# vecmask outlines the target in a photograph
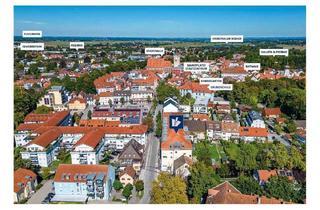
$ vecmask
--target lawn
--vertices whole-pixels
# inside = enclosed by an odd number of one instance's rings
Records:
[[[217,150],[217,146],[214,144],[209,146],[212,159],[216,159],[214,160],[219,161],[220,159],[220,158],[219,154]]]

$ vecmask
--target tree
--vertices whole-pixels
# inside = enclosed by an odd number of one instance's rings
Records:
[[[285,129],[287,133],[292,133],[296,131],[296,125],[294,121],[292,120],[291,120],[287,122],[286,123]]]
[[[252,194],[263,195],[263,191],[259,184],[255,179],[250,176],[245,176],[241,175],[239,178],[232,183],[241,193],[246,194]]]
[[[148,126],[148,131],[152,131],[153,129],[154,124],[153,123],[153,118],[151,114],[149,113],[143,120],[143,124]]]
[[[161,112],[158,112],[157,116],[156,117],[156,135],[157,137],[161,137],[162,133],[162,119]]]
[[[159,102],[159,103],[163,103],[166,98],[170,97],[174,97],[179,98],[180,96],[179,90],[175,87],[167,84],[162,81],[157,87],[156,90],[157,94],[157,98]]]
[[[241,172],[246,172],[250,170],[254,169],[257,167],[257,163],[256,158],[257,158],[258,150],[253,144],[249,144],[244,143],[240,144],[240,152],[238,158],[235,160],[237,167],[240,171]]]
[[[109,106],[112,107],[112,103],[113,104],[111,99],[109,99],[108,102]]]
[[[219,168],[218,168],[216,172],[217,172],[217,173],[220,177],[225,178],[229,176],[230,172],[229,166],[226,164],[221,164]]]
[[[274,167],[280,169],[282,169],[289,165],[290,159],[287,148],[282,144],[277,144],[277,146],[273,146],[273,151],[274,163]]]
[[[294,201],[294,202],[298,200],[297,198],[298,190],[296,190],[296,188],[295,184],[294,184],[287,179],[289,178],[282,176],[272,176],[266,184],[265,188],[267,195],[278,199],[282,199],[286,201]]]
[[[293,167],[296,168],[300,169],[304,171],[306,170],[306,167],[305,158],[302,154],[297,148],[296,146],[292,145],[290,149],[290,154]]]
[[[51,172],[49,167],[44,167],[43,169],[42,167],[41,176],[43,180],[47,180],[50,179],[51,176]]]
[[[121,97],[120,100],[121,105],[124,105],[125,101],[124,97]]]
[[[137,180],[135,183],[135,188],[138,193],[142,192],[144,189],[144,184],[143,180]]]
[[[186,192],[186,184],[182,178],[177,176],[170,175],[170,174],[165,172],[161,172],[155,181],[152,182],[151,199],[151,203],[154,204],[187,204],[188,202],[188,198]]]
[[[200,161],[198,161],[191,166],[190,171],[191,174],[188,181],[188,193],[190,197],[194,198],[195,201],[199,203],[203,200],[202,199],[209,189],[216,186],[220,182],[219,178],[215,173],[215,172],[211,166],[207,166],[204,162]]]
[[[210,147],[212,146],[209,141],[205,140],[204,141],[200,141],[195,145],[194,154],[197,158],[198,161],[202,161],[203,162],[207,165],[210,166],[212,165],[211,154]]]
[[[87,118],[90,119],[92,118],[92,111],[90,110],[88,110],[87,114]]]
[[[127,202],[132,194],[132,191],[133,187],[130,183],[128,184],[124,187],[124,188],[122,192],[122,194],[127,200]]]
[[[73,122],[77,124],[78,126],[79,124],[79,122],[81,118],[78,113],[75,112],[73,115]]]
[[[39,114],[47,114],[53,111],[53,108],[52,107],[48,107],[43,105],[38,107],[37,108],[34,112],[34,113]]]
[[[118,180],[114,180],[113,184],[113,188],[117,191],[121,190],[122,188],[123,190],[123,186],[122,183]]]

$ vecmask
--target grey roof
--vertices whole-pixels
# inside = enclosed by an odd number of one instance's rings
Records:
[[[189,165],[192,161],[191,158],[188,157],[184,155],[181,155],[180,157],[175,160],[174,161],[174,170],[175,170],[180,167],[186,163]]]
[[[225,121],[234,121],[234,120],[231,115],[227,113],[228,114],[225,114],[222,120]]]
[[[187,127],[189,131],[194,132],[205,132],[206,130],[206,123],[205,121],[193,120],[184,120],[184,126],[186,126]]]
[[[249,115],[252,120],[263,120],[263,119],[260,113],[255,111],[251,111],[250,110]]]
[[[296,120],[294,121],[297,127],[306,128],[306,120]]]
[[[164,107],[170,104],[172,104],[177,107],[178,107],[178,103],[173,99],[171,98],[169,98],[165,100],[163,106]]]
[[[142,145],[136,141],[132,139],[126,144],[122,151],[119,155],[119,160],[123,159],[127,159],[142,160],[143,155],[142,154],[141,150],[143,149],[143,145]]]

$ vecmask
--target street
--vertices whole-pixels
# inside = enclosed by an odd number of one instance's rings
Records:
[[[87,116],[89,110],[91,110],[92,113],[93,111],[93,109],[94,105],[88,105],[84,111],[83,110],[83,115],[81,117],[82,120],[84,120],[88,119]]]
[[[47,196],[50,192],[53,192],[52,189],[53,180],[48,180],[43,182],[43,186],[33,195],[32,196],[27,202],[27,204],[41,204],[41,203]]]
[[[148,135],[145,154],[145,160],[144,165],[142,171],[141,169],[140,179],[144,180],[144,195],[140,201],[141,204],[148,204],[150,201],[150,194],[152,186],[152,181],[157,177],[159,170],[159,159],[160,139],[156,137],[154,132],[153,132],[148,134]],[[162,110],[162,105],[158,105],[155,110],[153,117],[154,123],[155,126],[156,124],[156,116],[158,112]]]

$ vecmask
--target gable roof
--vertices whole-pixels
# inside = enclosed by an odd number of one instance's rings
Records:
[[[268,136],[268,132],[267,128],[263,128],[249,127],[240,127],[239,131],[240,135],[240,136],[255,137],[266,137]]]
[[[195,120],[184,120],[184,127],[185,125],[188,129],[188,131],[193,132],[206,132],[206,123],[205,121]]]
[[[26,185],[29,180],[35,180],[37,176],[33,171],[26,169],[20,168],[15,171],[14,172],[14,192],[18,192]]]
[[[143,156],[144,155],[140,152],[143,148],[143,145],[142,145],[133,139],[132,139],[125,145],[123,149],[119,155],[118,159],[127,159],[142,160]]]
[[[132,166],[128,166],[124,168],[124,170],[119,173],[119,177],[121,177],[126,174],[133,178],[135,177],[136,173],[136,172]]]
[[[83,144],[84,145],[86,145],[94,149],[97,147],[103,138],[105,134],[102,130],[98,129],[93,129],[95,130],[92,130],[82,137],[74,146],[75,147],[76,147]]]
[[[60,164],[57,169],[54,178],[54,182],[86,182],[86,177],[91,174],[93,174],[97,175],[101,173],[107,176],[109,167],[108,165],[89,165],[69,164]],[[65,179],[63,175],[68,175],[70,179]],[[83,179],[81,176],[79,180],[79,175],[81,175],[85,176]]]
[[[263,115],[265,116],[276,115],[280,115],[282,113],[279,107],[275,108],[264,108],[263,111]]]
[[[267,182],[271,176],[277,176],[277,171],[275,170],[257,170],[258,176],[260,181]]]
[[[42,148],[47,148],[49,145],[60,137],[62,133],[61,132],[58,128],[53,128],[55,129],[51,129],[45,132],[41,135],[37,137],[28,143],[27,145],[35,144],[44,147]]]
[[[251,195],[243,194],[227,181],[225,181],[217,186],[208,190],[208,196],[206,200],[207,205],[208,204],[284,204],[284,203],[288,204],[291,202],[284,202],[283,200],[279,199],[272,198],[268,198],[264,196],[260,197],[257,195]]]
[[[190,141],[185,138],[185,134],[183,129],[178,130],[176,133],[174,129],[168,129],[167,139],[161,143],[161,149],[164,150],[170,150],[174,145],[179,144],[181,145],[180,149],[185,149],[190,150],[192,149],[192,145],[191,141]]]
[[[181,155],[180,157],[175,160],[174,161],[174,165],[173,163],[174,167],[174,171],[175,170],[185,164],[188,164],[189,166],[192,165],[192,159],[188,157],[185,155]]]

